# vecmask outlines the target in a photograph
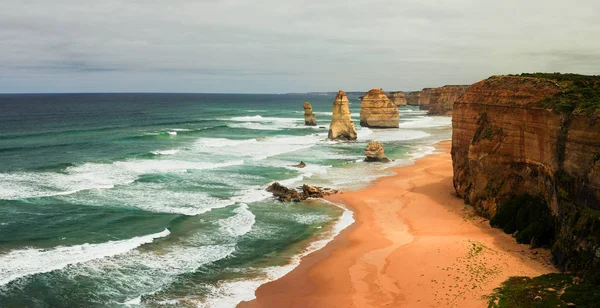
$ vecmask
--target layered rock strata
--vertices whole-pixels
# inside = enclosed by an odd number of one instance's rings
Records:
[[[412,91],[407,93],[406,94],[407,105],[418,106],[420,102],[421,91]]]
[[[389,162],[389,159],[385,156],[384,149],[381,143],[376,141],[369,142],[365,149],[365,157],[366,155],[365,161],[368,162]]]
[[[304,113],[305,125],[310,126],[315,126],[317,125],[316,120],[316,118],[313,112],[312,111],[312,106],[309,102],[305,101],[303,105],[304,111]]]
[[[429,110],[430,95],[431,93],[432,88],[424,88],[420,93],[419,99],[419,103],[418,103],[420,111],[421,110]]]
[[[354,123],[351,118],[351,115],[349,107],[349,102],[346,93],[340,89],[333,103],[333,110],[332,119],[328,135],[328,138],[332,140],[356,140],[357,136],[355,129]]]
[[[389,100],[384,91],[380,89],[373,89],[366,93],[361,102],[360,125],[364,127],[383,128],[397,128],[399,125],[399,112],[397,106]]]
[[[495,76],[472,85],[454,104],[453,119],[452,154],[454,174],[454,186],[457,193],[481,215],[488,217],[494,216],[503,202],[517,196],[529,195],[541,198],[547,203],[557,220],[556,235],[552,248],[557,264],[568,271],[577,271],[600,281],[600,110],[589,107],[590,103],[586,101],[587,111],[583,111],[582,105],[568,99],[588,99],[592,97],[600,98],[600,77],[534,74],[523,76]],[[580,86],[586,88],[580,93],[569,93],[570,89]]]
[[[429,104],[428,115],[451,115],[454,103],[458,98],[464,94],[469,86],[463,85],[448,85],[442,87],[431,89],[429,96]]]
[[[397,106],[402,106],[407,104],[407,100],[405,96],[405,93],[401,91],[396,91],[398,92],[392,92],[388,93],[387,98],[388,96],[389,100]]]

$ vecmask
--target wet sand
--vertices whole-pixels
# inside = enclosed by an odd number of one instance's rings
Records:
[[[379,179],[365,188],[328,197],[329,201],[344,204],[354,212],[355,223],[341,233],[324,248],[304,258],[299,266],[281,279],[263,285],[257,291],[255,300],[242,303],[237,307],[483,307],[487,307],[486,295],[510,276],[534,276],[557,271],[551,264],[548,249],[531,249],[526,245],[517,244],[511,236],[490,227],[487,220],[477,216],[455,194],[452,183],[452,166],[449,141],[437,145],[439,152],[420,159],[413,165],[393,169],[397,175]]]

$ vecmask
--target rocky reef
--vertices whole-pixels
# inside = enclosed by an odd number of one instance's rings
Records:
[[[428,115],[451,115],[454,103],[458,98],[464,94],[469,86],[463,85],[447,85],[442,87],[431,89],[429,93],[429,104]]]
[[[399,112],[397,106],[389,100],[384,91],[380,89],[372,89],[366,93],[361,102],[360,125],[364,127],[383,128],[397,128],[399,125]]]
[[[453,118],[452,154],[454,174],[454,186],[457,193],[481,215],[500,221],[498,214],[507,217],[503,228],[518,232],[517,236],[532,241],[536,238],[548,238],[557,265],[568,271],[575,271],[595,281],[600,281],[600,77],[566,74],[524,74],[517,76],[494,76],[473,85],[454,103]],[[554,217],[540,222],[540,217],[547,217],[541,212],[539,203]]]
[[[421,93],[421,91],[412,91],[406,93],[406,100],[408,105],[416,106],[420,105],[419,104]]]
[[[419,99],[419,103],[418,103],[420,111],[421,110],[429,110],[430,96],[432,88],[424,88],[420,93]]]
[[[401,91],[396,91],[398,92],[389,92],[387,95],[387,96],[391,102],[395,104],[397,106],[402,106],[407,104],[407,100],[405,96],[405,93]]]
[[[389,162],[390,160],[385,156],[384,149],[381,143],[376,141],[369,142],[365,149],[365,157],[366,155],[365,161],[368,162]]]
[[[355,129],[354,123],[351,118],[351,115],[349,107],[349,101],[345,92],[340,90],[337,94],[335,99],[333,103],[333,110],[332,119],[329,130],[328,134],[328,138],[332,140],[356,140],[357,136]]]
[[[284,202],[297,202],[305,200],[309,198],[322,198],[325,196],[335,194],[339,191],[328,188],[325,188],[317,186],[313,186],[305,184],[301,187],[301,191],[296,191],[298,190],[288,188],[284,186],[277,182],[275,182],[265,189],[266,191],[271,192],[279,201]]]
[[[312,111],[312,106],[309,102],[305,101],[303,105],[304,111],[304,113],[305,125],[310,126],[315,126],[317,125],[316,120],[316,118],[313,112]]]

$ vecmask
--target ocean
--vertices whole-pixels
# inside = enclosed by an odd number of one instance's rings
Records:
[[[239,301],[252,299],[257,286],[283,276],[297,265],[302,256],[320,248],[353,222],[352,212],[339,205],[316,200],[294,203],[278,203],[263,189],[275,180],[293,188],[304,183],[340,189],[356,189],[379,177],[394,174],[387,167],[409,164],[415,159],[433,151],[434,143],[451,138],[451,118],[431,117],[412,106],[400,106],[400,129],[368,129],[359,126],[360,101],[357,96],[348,96],[359,138],[354,142],[327,141],[327,135],[334,95],[303,94],[261,95],[237,94],[31,94],[26,95],[0,95],[0,307],[234,307]],[[395,161],[388,164],[363,162],[365,145],[372,140],[383,142],[387,157]],[[304,127],[302,103],[306,100],[312,103],[318,126]],[[303,160],[308,166],[302,169],[291,167]]]

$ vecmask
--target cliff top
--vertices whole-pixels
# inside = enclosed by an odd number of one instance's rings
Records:
[[[537,102],[535,104],[545,108],[552,109],[557,112],[565,114],[576,112],[581,113],[591,114],[600,109],[600,76],[593,76],[574,74],[548,73],[525,73],[520,75],[508,75],[511,77],[520,77],[541,79],[546,80],[550,80],[557,84],[561,90],[558,94],[548,97]]]

